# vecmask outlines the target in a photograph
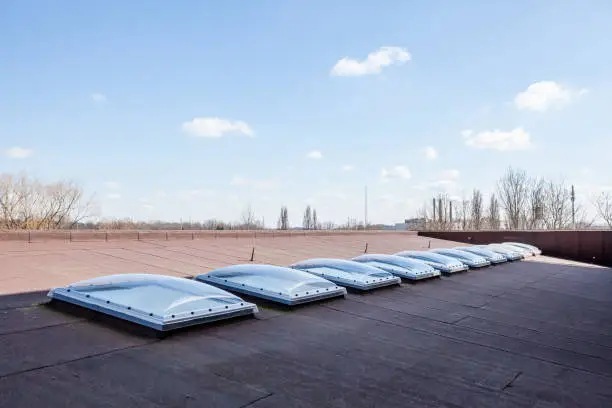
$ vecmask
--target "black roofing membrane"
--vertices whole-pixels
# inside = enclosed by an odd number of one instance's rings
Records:
[[[504,265],[412,285],[403,285],[366,294],[351,293],[346,297],[289,310],[262,306],[260,316],[184,330],[164,339],[146,337],[108,322],[35,303],[45,301],[45,293],[0,299],[0,359],[0,407],[72,406],[141,407],[191,406],[222,407],[506,407],[612,407],[612,295],[612,272],[608,269],[538,262],[534,260]]]

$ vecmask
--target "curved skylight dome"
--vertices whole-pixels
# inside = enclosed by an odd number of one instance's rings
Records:
[[[313,301],[325,298],[346,295],[346,289],[335,284],[328,280],[303,271],[279,266],[256,264],[243,264],[221,268],[196,276],[197,280],[213,284],[222,288],[281,303],[291,305]]]
[[[535,256],[541,254],[541,252],[538,248],[531,245],[519,243],[511,242],[504,242],[503,245],[510,246],[511,248],[515,248],[525,255],[528,256]]]
[[[148,274],[119,274],[99,277],[74,283],[65,287],[52,289],[48,294],[50,298],[71,303],[130,321],[162,331],[241,315],[257,313],[257,306],[216,287],[191,280],[169,276]]]
[[[453,273],[463,271],[468,269],[467,265],[453,258],[432,252],[428,251],[403,251],[395,254],[395,255],[414,259],[422,261],[444,273]]]
[[[366,254],[353,258],[354,261],[382,269],[399,277],[411,280],[415,280],[424,279],[440,275],[440,272],[423,262],[403,257],[384,254]]]
[[[301,261],[290,266],[292,268],[302,270],[322,277],[338,284],[363,290],[373,289],[378,287],[392,285],[401,283],[401,279],[386,271],[357,262],[341,259],[318,258]]]
[[[456,259],[472,268],[478,268],[488,266],[491,264],[488,260],[481,256],[471,253],[450,248],[439,248],[437,249],[432,249],[431,252],[440,254]]]
[[[533,252],[525,248],[516,246],[514,245],[503,243],[494,243],[490,245],[495,245],[500,246],[504,248],[518,253],[524,257],[524,258],[528,257],[533,256]]]
[[[521,259],[524,257],[522,253],[518,252],[518,250],[502,244],[489,244],[487,245],[481,245],[481,246],[500,254],[504,255],[509,261],[516,261]]]
[[[486,259],[493,264],[503,263],[508,261],[502,254],[494,252],[490,250],[485,247],[470,246],[460,247],[455,247],[454,249],[478,255]]]

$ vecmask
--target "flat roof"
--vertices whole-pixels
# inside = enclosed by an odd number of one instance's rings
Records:
[[[161,339],[127,328],[124,323],[89,313],[78,313],[46,305],[46,292],[19,293],[0,296],[0,406],[101,406],[314,407],[331,406],[438,407],[495,407],[610,406],[612,402],[612,274],[610,269],[540,256],[524,261],[475,270],[438,279],[363,293],[350,293],[346,299],[335,299],[291,309],[256,302],[261,306],[258,318],[244,318],[182,331]],[[62,269],[74,282],[75,262],[86,262],[79,251],[92,252],[100,262],[108,257],[107,267],[134,263],[119,247],[117,248],[46,250],[45,261],[37,264],[35,256],[9,255],[12,274],[20,261],[32,271],[50,269],[52,279],[62,280]],[[359,249],[358,238],[351,238],[327,252],[297,255],[302,259],[315,256],[342,256],[332,253]],[[270,258],[283,253],[288,244],[279,242],[263,252]],[[376,248],[377,253],[401,250],[391,241],[388,249]],[[328,247],[330,242],[302,246],[307,253],[310,247]],[[148,263],[171,262],[151,255]],[[233,250],[220,244],[217,256]],[[8,253],[2,252],[2,267]],[[105,270],[98,263],[95,271]]]

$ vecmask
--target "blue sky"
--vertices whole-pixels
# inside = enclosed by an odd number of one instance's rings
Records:
[[[44,180],[75,179],[96,196],[98,216],[146,219],[237,219],[248,204],[272,226],[282,204],[288,205],[292,224],[298,224],[307,202],[317,207],[320,219],[341,222],[348,217],[363,218],[363,189],[368,185],[371,222],[395,222],[411,215],[438,190],[459,197],[477,186],[487,193],[508,165],[522,167],[534,175],[566,178],[577,185],[582,198],[612,185],[609,157],[612,149],[612,5],[607,1],[520,1],[506,2],[462,1],[254,1],[111,1],[99,2],[11,0],[0,3],[0,172],[26,171]]]

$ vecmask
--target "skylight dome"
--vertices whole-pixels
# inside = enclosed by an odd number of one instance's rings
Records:
[[[432,249],[431,252],[440,254],[456,259],[461,262],[467,265],[471,268],[479,268],[487,266],[491,264],[487,259],[479,255],[472,253],[451,248],[439,248],[437,249]]]
[[[454,258],[428,251],[404,251],[394,254],[403,257],[415,259],[426,263],[434,268],[439,270],[443,273],[447,273],[448,274],[463,271],[468,269],[468,266]]]
[[[357,262],[341,259],[318,258],[301,261],[290,266],[292,268],[302,270],[324,278],[341,285],[363,290],[368,290],[384,286],[395,285],[401,283],[401,279],[388,272],[381,269]]]
[[[417,280],[440,276],[440,272],[423,262],[393,255],[381,254],[365,254],[352,259],[355,260],[354,261],[378,268],[382,269],[399,277],[410,280]]]
[[[503,244],[511,245],[515,247],[523,248],[529,250],[534,256],[539,255],[541,255],[542,251],[537,247],[529,244],[517,242],[506,242]]]
[[[511,247],[505,245],[499,244],[490,244],[486,245],[478,245],[484,247],[494,252],[499,253],[506,257],[510,261],[515,261],[523,259],[524,255]]]
[[[77,282],[67,286],[53,289],[48,294],[49,298],[78,305],[158,330],[163,331],[237,316],[258,313],[257,306],[216,287],[191,280],[169,276],[148,274],[122,274],[105,276]]]
[[[331,297],[342,296],[346,295],[346,289],[335,284],[328,280],[303,271],[279,266],[256,264],[242,264],[217,269],[194,277],[199,281],[210,283],[222,288],[284,304],[291,305],[313,301]]]
[[[508,261],[502,254],[494,252],[484,247],[470,246],[460,246],[453,249],[466,252],[475,254],[479,256],[483,257],[493,264],[503,263]]]

